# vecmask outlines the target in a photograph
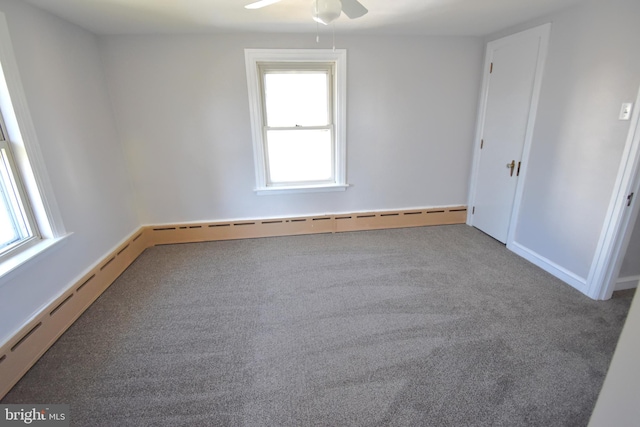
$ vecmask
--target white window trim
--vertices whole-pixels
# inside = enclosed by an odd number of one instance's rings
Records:
[[[0,264],[15,253],[23,250],[27,247],[37,243],[41,238],[41,236],[30,205],[28,196],[25,192],[21,177],[12,153],[11,142],[3,136],[0,139],[0,150],[4,151],[2,169],[6,174],[4,182],[0,184],[6,188],[7,192],[7,204],[12,213],[14,228],[14,236],[20,238],[3,247],[0,256]],[[6,132],[6,127],[0,116],[0,127],[4,135]],[[17,203],[10,201],[17,198]],[[8,196],[12,193],[15,197]]]
[[[245,56],[254,156],[254,163],[256,178],[256,186],[254,190],[258,195],[312,192],[343,191],[349,186],[346,182],[346,49],[245,49]],[[265,167],[266,155],[264,151],[262,109],[260,77],[257,65],[261,62],[285,62],[290,63],[335,62],[335,83],[333,88],[335,103],[334,118],[336,151],[335,152],[335,183],[320,185],[316,184],[284,186],[268,186]]]
[[[70,235],[66,232],[48,175],[27,103],[12,45],[7,22],[4,13],[0,12],[0,107],[2,111],[7,133],[7,140],[10,141],[13,157],[26,192],[40,235],[40,241],[4,260],[0,264],[0,278],[4,283],[9,273],[38,256]]]

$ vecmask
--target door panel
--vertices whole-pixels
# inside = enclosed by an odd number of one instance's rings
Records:
[[[541,40],[537,34],[529,37],[515,37],[496,44],[486,51],[491,60],[491,70],[488,80],[484,118],[482,125],[482,147],[477,171],[474,204],[473,225],[501,242],[506,243],[515,196],[533,96]],[[508,165],[513,163],[515,166],[512,171]]]

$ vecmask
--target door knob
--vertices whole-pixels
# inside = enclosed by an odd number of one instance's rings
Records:
[[[510,176],[513,176],[513,174],[515,166],[515,160],[512,160],[509,164],[508,162],[506,166],[509,170],[510,168]]]

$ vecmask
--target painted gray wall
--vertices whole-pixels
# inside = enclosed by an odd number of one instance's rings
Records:
[[[356,37],[336,36],[336,46],[348,50],[347,116],[347,182],[352,185],[346,192],[258,196],[254,193],[255,181],[244,55],[244,48],[331,48],[329,35],[316,44],[314,35],[248,35],[166,36],[122,36],[101,38],[102,52],[117,123],[130,161],[143,223],[157,224],[173,222],[269,217],[466,204],[483,48],[482,39],[465,37]]]
[[[629,122],[617,120],[622,102],[634,102],[640,83],[640,52],[637,48],[640,32],[637,19],[640,14],[640,3],[636,0],[613,0],[605,2],[595,0],[587,2],[549,17],[531,22],[528,26],[544,22],[552,22],[552,29],[526,180],[520,214],[517,220],[516,242],[541,257],[582,279],[586,279],[591,267],[613,189],[629,127]],[[500,35],[511,33],[512,29]]]
[[[23,2],[0,0],[0,10],[5,13],[20,75],[44,160],[66,229],[74,235],[38,259],[26,264],[0,280],[0,344],[6,340],[43,306],[50,302],[123,239],[135,230],[139,222],[132,208],[133,194],[112,115],[96,39],[94,35]]]
[[[619,276],[621,278],[636,276],[640,275],[640,216],[638,216],[631,237],[631,239],[624,258]]]

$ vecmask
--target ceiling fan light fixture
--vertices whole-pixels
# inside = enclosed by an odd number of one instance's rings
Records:
[[[342,5],[340,0],[314,0],[312,3],[312,16],[314,20],[325,25],[327,25],[339,17],[341,13],[342,9]]]

